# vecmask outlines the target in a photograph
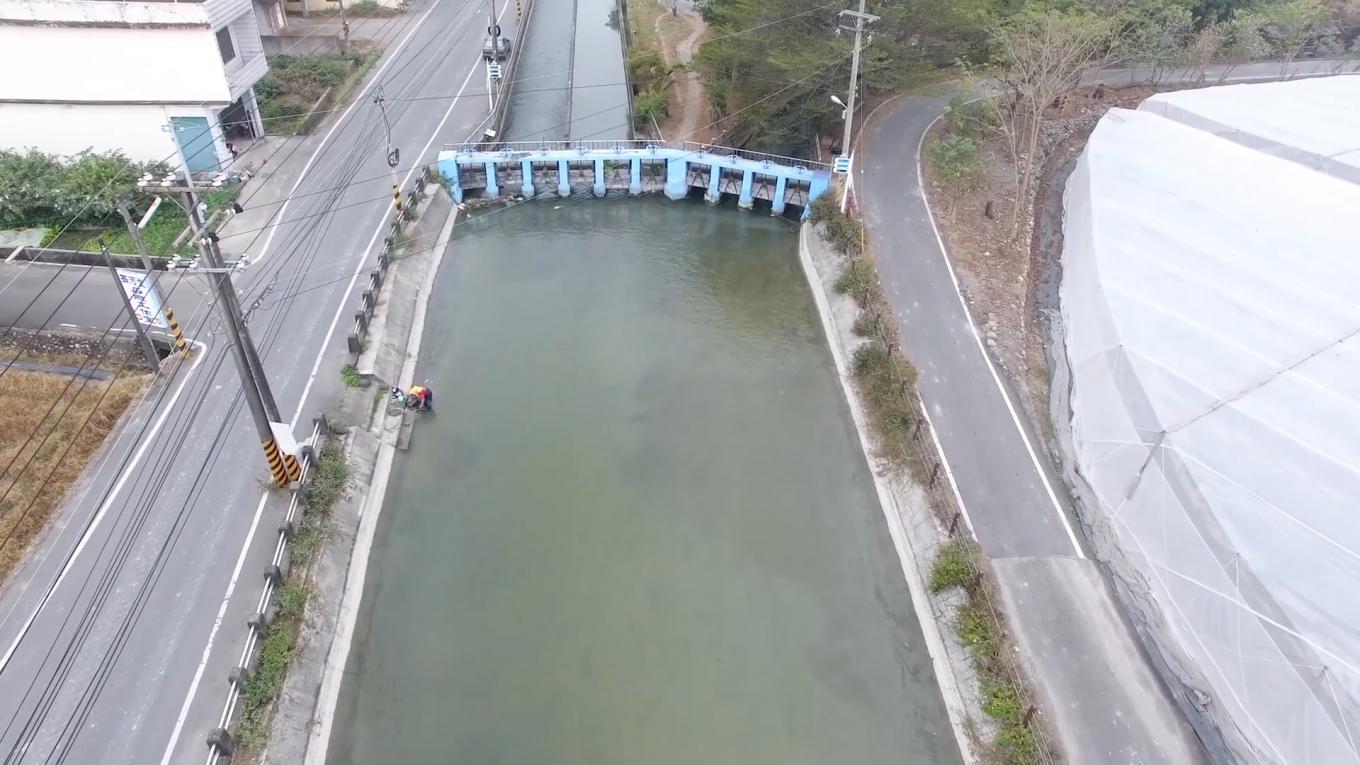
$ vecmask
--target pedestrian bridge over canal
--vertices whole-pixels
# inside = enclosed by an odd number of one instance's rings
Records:
[[[672,199],[682,199],[699,190],[709,203],[716,204],[726,196],[736,198],[741,209],[752,209],[758,201],[769,203],[772,214],[782,215],[790,204],[801,209],[805,218],[809,213],[811,203],[830,188],[831,172],[829,164],[769,154],[689,142],[670,144],[650,141],[611,140],[607,141],[560,141],[504,144],[490,151],[477,144],[448,145],[438,154],[438,169],[448,181],[453,198],[461,204],[468,197],[499,198],[518,196],[528,198],[551,191],[563,197],[588,189],[599,198],[611,191],[625,191],[630,194],[661,193]]]

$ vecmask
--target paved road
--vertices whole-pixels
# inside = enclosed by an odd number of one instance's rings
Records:
[[[150,401],[118,432],[92,473],[0,596],[0,750],[9,762],[202,763],[208,754],[204,738],[220,717],[228,671],[236,662],[285,504],[283,493],[265,490],[263,457],[239,395],[237,377],[209,311],[179,311],[187,332],[205,347],[189,364],[171,361],[150,393]],[[246,305],[272,285],[249,322],[285,417],[295,414],[295,434],[310,435],[310,420],[338,397],[347,319],[357,304],[351,277],[374,261],[376,236],[388,219],[389,190],[416,161],[431,161],[442,143],[463,141],[484,119],[486,103],[478,57],[485,25],[484,5],[474,0],[431,0],[394,19],[386,37],[388,51],[369,80],[384,83],[393,143],[401,148],[402,166],[396,174],[385,165],[383,121],[362,93],[357,107],[305,142],[279,142],[270,185],[245,196],[248,210],[223,233],[227,253],[250,252],[258,261],[238,284]],[[281,215],[273,237],[256,239],[251,231],[272,213],[266,203],[299,177],[301,195]],[[107,326],[96,300],[81,300],[57,321]],[[464,100],[448,98],[469,82]],[[305,173],[301,170],[316,149],[321,152]]]
[[[1065,753],[1073,762],[1194,762],[1202,757],[1199,745],[1125,623],[1123,615],[1092,563],[1066,497],[1052,489],[1059,486],[1006,387],[979,340],[924,200],[918,172],[920,140],[932,122],[943,113],[949,98],[903,98],[884,107],[867,125],[859,148],[855,184],[887,299],[895,310],[906,350],[920,370],[919,387],[975,533],[997,570],[1002,602]],[[1278,63],[1236,67],[1226,76],[1233,81],[1279,77]],[[1302,62],[1293,69],[1298,74],[1332,73],[1340,62]],[[1141,72],[1102,73],[1104,81],[1147,79]],[[1212,82],[1225,72],[1213,69],[1207,78]]]

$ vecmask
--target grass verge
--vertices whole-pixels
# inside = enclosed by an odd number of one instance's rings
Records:
[[[146,374],[124,375],[109,381],[76,381],[65,390],[69,377],[12,368],[0,377],[0,432],[7,434],[0,446],[0,463],[9,466],[0,477],[0,521],[0,581],[7,577],[64,499],[68,491],[130,403],[140,394],[151,378]]]
[[[259,752],[267,742],[274,703],[282,689],[297,643],[310,590],[304,573],[331,529],[330,510],[343,493],[349,481],[349,466],[340,445],[329,440],[318,453],[316,462],[311,468],[310,481],[302,496],[303,514],[297,531],[289,547],[291,581],[277,591],[273,615],[268,625],[257,666],[244,686],[242,694],[242,713],[237,726],[236,739],[238,746],[247,751]]]
[[[300,129],[313,109],[325,111],[345,102],[355,86],[378,58],[382,51],[372,50],[366,52],[352,51],[336,56],[297,56],[279,55],[270,59],[270,72],[255,85],[256,93],[267,131],[276,134],[294,134]]]

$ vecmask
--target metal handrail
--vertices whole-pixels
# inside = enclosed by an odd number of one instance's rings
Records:
[[[690,141],[683,141],[682,146],[687,151],[698,154],[706,153],[726,157],[734,156],[744,159],[759,162],[769,162],[791,166],[801,166],[813,169],[830,169],[830,164],[808,159],[722,146],[706,144]]]
[[[443,150],[467,154],[489,154],[498,153],[510,156],[555,151],[632,151],[664,148],[679,149],[695,155],[706,154],[723,157],[734,157],[757,162],[767,162],[789,166],[820,170],[831,169],[831,164],[808,159],[689,141],[675,142],[664,142],[649,140],[552,140],[536,142],[509,142],[497,144],[489,148],[483,148],[483,144],[475,142],[444,145]]]

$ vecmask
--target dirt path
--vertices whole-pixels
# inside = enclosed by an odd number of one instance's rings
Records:
[[[691,64],[700,40],[706,31],[706,24],[691,0],[675,0],[673,4],[667,0],[656,0],[664,7],[669,5],[675,9],[675,13],[666,12],[659,16],[655,23],[656,36],[660,43],[663,59],[668,67],[676,68],[676,87],[671,89],[669,114],[661,127],[664,139],[672,140],[704,140],[695,134],[705,123],[706,106],[703,89],[698,73],[692,69]]]

